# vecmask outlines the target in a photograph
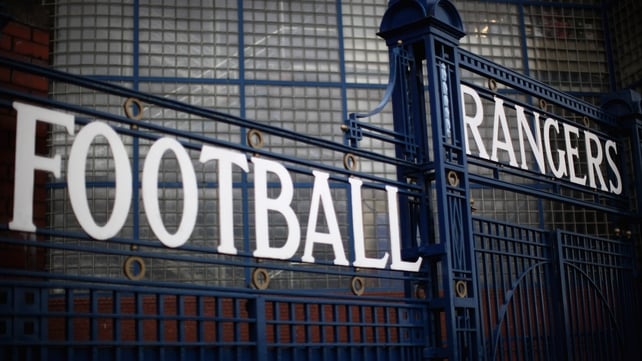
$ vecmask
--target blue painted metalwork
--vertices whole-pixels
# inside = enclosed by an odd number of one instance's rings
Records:
[[[476,360],[482,357],[479,313],[477,307],[477,281],[472,240],[469,191],[466,157],[463,151],[464,135],[461,123],[457,47],[459,39],[464,35],[461,19],[452,4],[446,1],[392,1],[382,21],[381,32],[393,54],[393,49],[401,48],[415,58],[399,81],[393,101],[396,128],[416,141],[419,154],[414,157],[417,167],[401,168],[398,173],[401,180],[411,178],[424,189],[424,196],[417,201],[410,200],[405,204],[408,214],[415,214],[406,225],[406,240],[419,240],[414,253],[437,261],[431,266],[430,294],[432,301],[432,319],[437,323],[432,326],[431,347],[425,355],[428,359],[445,357],[455,360]],[[431,198],[432,188],[435,192],[434,224]],[[427,101],[430,105],[430,113],[426,114],[423,106]],[[433,223],[437,228],[432,230],[427,227]],[[398,151],[398,156],[404,156],[403,149]],[[424,86],[429,90],[424,98]],[[432,140],[428,136],[428,128],[432,134]],[[447,334],[440,335],[442,328]]]
[[[380,104],[368,113],[352,113],[346,122],[345,145],[244,118],[245,105],[237,117],[99,81],[0,56],[0,66],[124,99],[135,97],[146,104],[230,125],[243,134],[239,143],[176,129],[6,88],[0,89],[0,107],[9,108],[18,100],[71,112],[79,126],[96,119],[107,120],[122,137],[132,138],[135,175],[141,170],[137,158],[139,143],[165,136],[176,137],[189,152],[198,151],[203,144],[215,145],[284,162],[290,172],[309,177],[310,168],[331,172],[331,189],[349,199],[348,179],[353,176],[365,180],[364,188],[381,192],[387,184],[398,187],[403,259],[425,258],[419,272],[374,271],[334,266],[328,261],[302,265],[297,258],[287,262],[253,259],[249,227],[243,227],[243,244],[236,257],[221,256],[210,246],[188,244],[173,252],[140,232],[139,209],[135,209],[133,237],[120,236],[99,243],[80,231],[41,228],[29,235],[12,233],[6,224],[0,224],[0,246],[23,249],[38,255],[62,250],[113,257],[120,260],[135,256],[147,261],[231,269],[243,275],[240,283],[177,282],[163,279],[131,279],[92,274],[73,274],[42,269],[0,266],[0,358],[11,360],[208,360],[212,359],[275,360],[578,360],[637,359],[637,298],[633,280],[635,269],[631,237],[639,237],[640,183],[633,181],[642,175],[642,124],[639,109],[612,99],[603,110],[458,48],[458,39],[464,35],[460,16],[449,1],[391,1],[381,24],[381,35],[390,47],[391,77]],[[503,85],[506,98],[525,96],[511,101],[533,111],[539,99],[598,124],[595,134],[613,136],[622,148],[625,189],[635,189],[634,196],[601,193],[530,171],[505,166],[466,154],[460,83],[473,88],[485,99],[492,99],[495,91],[460,79],[463,70]],[[357,171],[311,159],[300,159],[249,145],[244,135],[249,128],[303,146],[312,146],[338,155],[352,154],[361,159],[395,168],[397,179]],[[471,206],[473,192],[488,190],[523,195],[541,201],[536,227],[475,215]],[[607,215],[614,225],[633,230],[607,235],[587,235],[548,225],[541,207],[544,201]],[[265,269],[267,274],[296,273],[302,278],[331,277],[336,285],[321,290],[290,287],[260,289],[250,282],[255,268]],[[233,185],[243,193],[243,223],[249,224],[251,179],[245,173]],[[393,104],[394,129],[368,124],[368,118],[381,111],[390,100]],[[394,145],[395,156],[363,150],[358,147],[365,137]],[[383,285],[358,296],[349,291],[350,281],[358,277]],[[114,181],[87,182],[89,188],[114,188]],[[201,188],[214,191],[219,183],[210,180],[199,183]],[[67,189],[65,181],[53,181],[47,186],[53,190]],[[180,181],[158,183],[165,189],[182,188]],[[296,189],[312,189],[309,179],[295,182]],[[240,76],[240,101],[244,103],[245,77]]]
[[[311,360],[367,360],[374,359],[415,360],[421,358],[426,338],[426,300],[402,295],[403,284],[417,284],[421,274],[404,274],[397,272],[375,272],[342,267],[329,268],[330,263],[322,261],[303,267],[295,262],[260,261],[260,267],[272,272],[296,272],[302,277],[331,276],[344,281],[329,289],[255,289],[251,285],[221,286],[190,284],[148,279],[138,280],[89,274],[77,275],[40,270],[2,268],[0,286],[0,320],[6,331],[0,335],[4,359],[81,360],[87,359],[132,360],[141,359],[193,360],[217,359],[290,360],[305,358]],[[134,237],[115,237],[106,242],[94,242],[83,232],[42,228],[26,239],[16,238],[6,225],[0,225],[0,243],[7,247],[27,247],[41,254],[61,250],[116,257],[121,260],[131,256],[141,257],[145,262],[162,261],[236,269],[246,274],[259,265],[246,244],[236,257],[214,257],[212,247],[187,244],[177,252],[169,252],[159,242],[139,234]],[[264,149],[253,148],[245,142],[233,143],[212,137],[165,127],[154,123],[100,111],[80,105],[61,102],[10,89],[4,88],[0,90],[3,107],[8,108],[16,100],[67,111],[77,115],[74,120],[82,127],[95,119],[108,121],[121,136],[144,140],[155,140],[163,136],[176,136],[186,149],[198,151],[202,144],[210,144],[281,160],[293,172],[305,174],[312,168],[332,173],[332,188],[345,193],[348,178],[362,173],[310,159],[296,159]],[[144,103],[234,125],[240,129],[254,128],[268,134],[336,152],[339,158],[346,153],[377,162],[392,164],[409,162],[339,144],[179,102],[9,59],[1,58],[0,66],[44,76],[54,81],[71,83],[125,99],[134,97]],[[401,193],[417,193],[418,187],[378,176],[363,173],[364,187],[383,190],[384,185],[398,185]],[[349,279],[356,276],[393,284],[392,288],[367,289],[363,296],[351,295]],[[114,181],[87,182],[88,188],[112,188]],[[161,182],[159,186],[169,189],[182,187],[180,182]],[[48,186],[52,189],[66,189],[66,181],[54,181]],[[234,185],[247,191],[253,184],[242,180]],[[296,182],[296,188],[311,189],[312,182]],[[216,189],[217,182],[205,182],[198,187]],[[25,299],[25,294],[30,295],[19,309],[17,300]]]
[[[572,286],[565,288],[563,277],[570,277],[571,269],[565,262],[560,270],[555,260],[563,260],[562,250],[551,246],[555,239],[546,231],[529,230],[494,220],[481,220],[473,217],[469,206],[471,190],[476,187],[532,196],[541,200],[550,200],[611,214],[617,219],[629,219],[632,215],[627,200],[620,195],[602,194],[533,172],[513,169],[465,155],[458,72],[465,71],[481,75],[485,83],[489,78],[504,86],[507,98],[514,91],[532,101],[541,100],[598,122],[600,128],[590,131],[620,139],[622,128],[614,115],[456,47],[462,26],[455,11],[447,1],[392,1],[382,23],[381,32],[391,50],[401,48],[415,56],[415,64],[406,74],[406,79],[422,79],[425,71],[427,84],[413,85],[398,79],[394,113],[398,131],[419,134],[417,142],[426,157],[425,161],[400,173],[400,179],[407,179],[410,172],[422,169],[419,183],[429,194],[434,188],[435,222],[431,220],[433,210],[409,220],[407,238],[420,241],[416,253],[436,260],[431,272],[433,325],[432,346],[424,355],[428,358],[446,357],[455,360],[478,360],[565,359],[566,353],[584,343],[577,336],[584,331],[578,328],[576,309],[568,305],[585,302]],[[622,360],[637,353],[630,348],[635,342],[620,332],[619,337],[587,340],[605,353],[592,355],[596,359],[608,359],[609,350],[617,348]],[[630,321],[614,316],[613,307],[635,313],[628,300],[607,300],[602,296],[601,303],[590,303],[589,308],[605,307],[610,318],[622,330],[631,326]],[[617,283],[619,278],[632,287],[630,253],[624,240],[612,256],[625,258],[608,261],[621,265],[621,273],[607,279]],[[424,85],[430,106],[430,116],[408,103],[423,104]],[[494,90],[465,82],[482,96],[492,99]],[[434,224],[436,228],[423,235],[412,233],[417,227]],[[424,123],[431,126],[432,139],[422,145],[420,137],[428,137]],[[511,100],[515,104],[555,116],[518,100]],[[598,295],[603,295],[589,275],[588,283]],[[594,266],[602,273],[611,263],[598,263]],[[497,240],[490,239],[486,229],[499,232]],[[560,300],[565,306],[564,310],[551,304]],[[430,201],[423,204],[422,210],[430,210]],[[515,177],[523,177],[524,181],[515,183]],[[599,334],[601,325],[592,324]],[[557,342],[564,334],[567,342]],[[440,340],[448,340],[441,349]],[[630,349],[621,352],[624,343]],[[445,336],[439,334],[440,329],[447,331]],[[584,352],[578,359],[588,358]]]

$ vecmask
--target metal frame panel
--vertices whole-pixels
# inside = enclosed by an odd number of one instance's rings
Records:
[[[625,115],[633,124],[622,125],[622,114],[607,112],[461,49],[457,42],[464,34],[458,13],[449,1],[392,1],[380,31],[390,49],[391,77],[382,102],[372,112],[352,114],[345,122],[343,144],[245,118],[243,104],[239,117],[137,91],[140,74],[134,73],[134,90],[0,56],[0,66],[78,87],[88,93],[104,95],[125,106],[124,114],[100,110],[88,104],[57,101],[8,88],[0,88],[0,106],[9,110],[16,100],[71,113],[79,129],[98,119],[109,124],[131,146],[134,196],[131,232],[100,241],[79,230],[39,228],[34,233],[14,233],[7,224],[0,225],[2,246],[39,255],[61,251],[75,252],[78,256],[99,255],[115,260],[111,274],[93,274],[79,270],[0,266],[0,343],[4,359],[104,359],[129,360],[155,359],[178,360],[230,359],[277,360],[406,360],[435,359],[468,360],[635,359],[640,355],[636,345],[637,293],[633,280],[635,268],[631,240],[639,231],[639,200],[625,196],[626,192],[599,191],[535,170],[528,171],[467,153],[462,84],[489,102],[497,97],[529,111],[561,118],[600,141],[609,137],[621,152],[616,161],[623,171],[622,189],[640,191],[634,180],[640,176],[640,123],[635,108]],[[193,159],[204,144],[233,150],[253,160],[274,159],[293,175],[295,191],[309,196],[317,182],[313,171],[328,172],[328,191],[345,205],[341,227],[349,260],[356,259],[351,180],[363,180],[363,188],[380,196],[392,188],[398,191],[400,238],[399,263],[424,260],[418,272],[334,265],[329,251],[317,262],[306,262],[299,256],[282,260],[253,258],[251,194],[255,179],[246,172],[237,173],[232,190],[241,194],[241,234],[237,255],[221,254],[211,245],[191,244],[170,251],[142,229],[140,160],[152,142],[167,136],[177,140]],[[501,218],[483,208],[476,216],[473,195],[488,190],[535,199],[538,210],[533,226]],[[145,121],[144,111],[153,108],[228,126],[236,131],[237,141]],[[600,218],[581,232],[546,218],[550,210]],[[160,269],[202,274],[194,279],[144,277],[145,265],[157,262]],[[392,100],[394,117],[393,129],[368,123],[368,119],[383,109]],[[287,153],[287,147],[306,147],[331,154],[332,163],[317,157],[295,157]],[[359,171],[352,165],[363,160],[396,170],[393,177]],[[394,155],[360,149],[363,140],[372,138],[396,150]],[[110,177],[85,182],[87,188],[109,192],[117,186]],[[184,185],[180,179],[157,182],[164,191],[180,192]],[[49,191],[68,191],[67,181],[51,180]],[[221,185],[216,180],[200,180],[199,187],[210,192]],[[461,82],[462,72],[469,72],[483,82]],[[278,195],[279,181],[266,182],[266,191]],[[325,288],[300,286],[324,277]],[[274,281],[280,273],[294,275],[285,282]],[[376,248],[368,256],[381,257],[382,249]],[[211,273],[207,270],[228,270],[227,274]],[[275,141],[277,152],[269,148],[269,141]]]
[[[328,258],[305,264],[298,258],[283,261],[253,258],[249,243],[239,244],[238,256],[219,255],[214,246],[188,244],[172,251],[154,239],[134,230],[131,236],[124,234],[105,241],[94,240],[81,230],[40,228],[24,237],[2,224],[2,246],[30,249],[39,255],[64,250],[83,256],[102,255],[115,261],[116,276],[64,270],[2,268],[0,284],[0,311],[2,356],[7,359],[71,360],[90,359],[138,360],[146,359],[189,360],[221,359],[288,360],[304,358],[312,360],[415,360],[421,358],[427,343],[427,300],[409,291],[424,280],[422,273],[334,266]],[[386,186],[395,186],[402,194],[417,194],[416,186],[313,159],[299,159],[269,150],[269,143],[262,148],[251,139],[236,143],[214,137],[163,126],[138,117],[136,110],[125,110],[123,115],[101,111],[85,105],[62,102],[2,87],[0,91],[2,107],[11,108],[13,102],[18,101],[71,113],[80,129],[97,120],[106,122],[133,147],[165,137],[176,138],[189,153],[198,152],[203,144],[223,147],[246,154],[279,161],[295,176],[303,178],[313,169],[330,173],[330,190],[345,199],[349,197],[349,178],[362,179],[364,189],[383,196]],[[230,125],[243,134],[252,129],[267,140],[280,138],[333,153],[340,159],[348,153],[357,161],[401,165],[407,161],[257,122],[102,82],[2,57],[0,66],[45,77],[52,81],[83,87],[86,91],[107,94],[129,105],[144,104],[145,109],[155,107]],[[240,275],[239,282],[228,285],[223,280],[198,278],[188,283],[178,280],[142,277],[141,268],[156,263],[189,267],[235,270]],[[324,288],[292,287],[277,281],[280,273],[297,275],[302,282],[324,276],[333,281]],[[87,189],[114,189],[114,181],[87,181]],[[170,190],[183,188],[180,181],[159,182],[159,187]],[[48,185],[51,190],[67,190],[67,181],[55,180]],[[309,193],[313,185],[311,181],[299,180],[294,187]],[[247,195],[253,184],[248,180],[233,183]],[[349,236],[346,249],[349,259],[354,260],[353,239]],[[215,190],[218,182],[202,182],[198,186]],[[249,234],[250,221],[246,207],[244,234]],[[253,279],[255,270],[268,279]],[[133,227],[144,222],[144,217],[137,217]],[[131,164],[138,169],[143,167],[142,160]],[[278,190],[279,185],[272,181],[268,188]],[[132,258],[141,262],[122,264]]]

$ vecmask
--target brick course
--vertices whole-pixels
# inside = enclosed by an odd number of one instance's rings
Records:
[[[49,35],[46,31],[16,22],[9,22],[0,33],[0,53],[4,56],[8,56],[16,59],[41,65],[47,65],[49,54]],[[0,171],[2,175],[0,179],[0,224],[7,224],[11,221],[14,203],[13,191],[14,187],[16,112],[11,108],[3,107],[0,110]],[[33,250],[22,246],[0,243],[0,263],[5,267],[28,269],[43,269],[45,262],[45,255],[43,249]],[[46,78],[29,74],[0,66],[0,87],[14,89],[42,96],[47,96],[49,84]],[[47,176],[41,172],[37,172],[35,176],[34,206],[34,223],[39,227],[46,226],[47,195],[45,189]],[[41,153],[47,148],[47,125],[37,127],[36,149]],[[1,236],[17,239],[21,239],[32,235],[6,231],[0,232]]]

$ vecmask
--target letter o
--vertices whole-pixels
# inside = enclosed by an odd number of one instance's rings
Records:
[[[117,133],[107,124],[100,122],[92,122],[84,127],[76,136],[70,151],[67,178],[71,206],[78,221],[85,232],[95,239],[106,240],[116,235],[124,225],[128,215],[132,196],[132,173],[128,155],[125,147]],[[106,138],[114,158],[115,166],[115,198],[112,212],[107,222],[102,226],[97,225],[91,213],[87,198],[86,179],[85,175],[87,155],[92,142],[99,135]]]
[[[198,196],[196,176],[190,156],[179,142],[170,138],[161,138],[155,142],[149,150],[144,164],[142,180],[142,193],[145,210],[150,227],[159,240],[168,247],[174,248],[182,246],[190,237],[196,222],[198,207]],[[182,176],[183,190],[183,212],[180,224],[176,232],[172,235],[166,229],[161,216],[158,200],[158,174],[162,158],[166,151],[172,151],[177,159]]]

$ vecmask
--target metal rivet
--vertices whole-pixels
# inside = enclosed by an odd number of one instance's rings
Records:
[[[455,187],[459,185],[459,179],[457,173],[454,171],[449,171],[447,174],[447,178],[448,182],[451,186]]]
[[[131,119],[137,120],[141,120],[143,116],[143,108],[142,104],[138,99],[134,98],[128,98],[123,105],[126,116]],[[137,112],[134,112],[134,108],[136,108]]]
[[[584,116],[582,120],[584,125],[584,126],[589,127],[590,125],[590,119],[586,116]]]
[[[250,129],[247,133],[246,137],[247,139],[248,144],[253,148],[262,148],[264,143],[262,132],[256,129]]]
[[[546,100],[542,99],[539,100],[539,105],[540,109],[545,110],[546,110],[547,106],[547,104]]]
[[[496,80],[492,78],[488,79],[488,88],[492,91],[494,91],[498,88]]]
[[[356,276],[352,278],[351,283],[351,289],[354,295],[359,296],[361,296],[365,291],[365,281],[362,277]]]
[[[268,272],[263,268],[257,268],[253,270],[252,275],[252,283],[255,288],[263,290],[268,288],[270,281],[270,277]]]
[[[357,159],[355,155],[351,153],[346,153],[343,158],[343,163],[344,167],[348,170],[352,170],[353,171],[357,169],[357,165],[358,165]]]
[[[144,260],[138,256],[129,256],[125,261],[123,265],[123,270],[126,277],[131,280],[139,280],[144,278],[146,272],[146,268]]]
[[[467,289],[467,284],[464,280],[460,280],[456,282],[455,287],[455,291],[457,296],[461,298],[467,297],[468,290]]]

